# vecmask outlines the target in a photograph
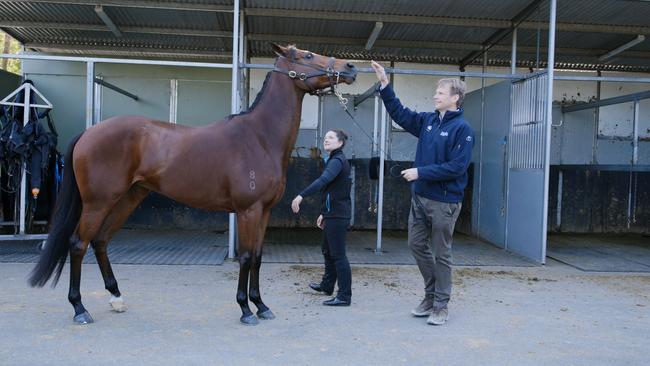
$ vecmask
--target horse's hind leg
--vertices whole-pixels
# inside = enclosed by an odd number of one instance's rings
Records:
[[[250,277],[249,297],[258,309],[257,316],[261,319],[273,319],[276,317],[271,310],[263,303],[259,287],[259,273],[261,265],[262,255],[263,241],[270,214],[270,210],[265,210],[262,215],[261,221],[259,225],[252,258],[252,263]]]
[[[94,321],[81,302],[80,286],[81,270],[81,265],[91,239],[97,234],[108,211],[107,209],[97,208],[87,205],[82,210],[81,217],[79,223],[77,236],[71,239],[75,241],[70,250],[70,284],[68,298],[75,311],[74,322],[81,324],[91,323]]]
[[[131,213],[147,195],[150,191],[145,188],[136,185],[131,187],[129,191],[120,200],[113,208],[104,221],[99,232],[96,237],[92,240],[92,244],[95,254],[106,288],[112,295],[109,303],[114,311],[119,312],[123,312],[127,309],[120,292],[107,253],[107,246],[113,235],[124,223]]]
[[[239,239],[239,245],[238,249],[240,268],[237,296],[237,301],[241,308],[242,314],[240,320],[243,324],[250,325],[256,325],[259,321],[251,311],[248,304],[248,287],[250,270],[253,263],[254,250],[261,222],[262,214],[262,208],[261,204],[255,204],[246,210],[237,213],[237,219]]]

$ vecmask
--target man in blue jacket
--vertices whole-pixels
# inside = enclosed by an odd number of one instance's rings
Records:
[[[414,168],[408,169],[401,172],[404,179],[411,183],[412,198],[408,226],[408,244],[416,261],[424,280],[425,288],[425,296],[420,305],[410,312],[417,317],[428,316],[427,324],[442,325],[448,320],[448,303],[450,298],[452,283],[451,272],[452,248],[452,238],[455,224],[460,212],[464,191],[467,184],[467,169],[471,159],[471,154],[474,143],[474,132],[463,116],[462,103],[466,88],[465,83],[458,79],[441,79],[433,97],[435,112],[414,112],[403,106],[390,86],[384,68],[373,60],[371,64],[380,82],[380,95],[388,112],[393,120],[418,139]]]

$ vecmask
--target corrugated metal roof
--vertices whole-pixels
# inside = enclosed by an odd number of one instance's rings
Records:
[[[116,24],[124,26],[145,27],[179,28],[190,29],[213,30],[225,30],[232,31],[232,27],[233,21],[231,13],[200,12],[190,11],[183,11],[164,9],[121,8],[115,7],[107,7],[106,12]]]
[[[484,0],[444,1],[416,0],[364,1],[335,0],[247,0],[246,7],[257,8],[299,10],[333,11],[347,13],[380,14],[422,16],[444,16],[504,19],[510,19],[527,4],[520,0],[504,0],[500,1]]]
[[[507,26],[509,20],[534,1],[530,0],[465,0],[443,1],[414,0],[366,1],[333,0],[247,0],[242,3],[255,12],[245,18],[246,32],[250,36],[249,53],[251,57],[271,55],[267,40],[275,39],[281,42],[296,42],[299,46],[319,53],[361,59],[369,58],[417,62],[435,62],[457,64],[499,30],[496,26]],[[233,5],[233,0],[149,1],[139,1],[144,7],[104,5],[104,10],[115,24],[124,31],[121,38],[111,33],[94,11],[94,6],[53,1],[49,3],[0,1],[0,24],[4,30],[34,49],[84,54],[138,55],[155,58],[179,55],[177,59],[204,58],[206,53],[226,52],[232,48],[232,38],[228,37],[233,25],[232,13],[204,9],[209,6]],[[644,68],[650,72],[650,39],[623,53],[605,65],[598,61],[598,55],[615,48],[635,37],[634,33],[619,26],[635,26],[650,33],[650,2],[607,0],[558,1],[558,20],[567,27],[556,32],[557,62],[591,69],[599,67],[624,70]],[[541,0],[541,7],[529,16],[527,26],[518,31],[518,59],[523,64],[534,64],[536,60],[537,31],[534,24],[539,20],[542,47],[547,45],[548,2]],[[489,63],[508,65],[509,59],[510,35],[488,52]],[[366,52],[364,45],[375,25],[374,16],[386,19],[373,49]],[[596,25],[596,31],[575,31],[581,24]],[[168,9],[179,6],[190,6],[191,10]],[[613,27],[619,27],[616,34],[605,32]],[[542,49],[541,58],[547,57]]]
[[[558,21],[562,21],[578,23],[634,25],[647,26],[650,22],[650,4],[643,1],[623,1],[601,0],[573,0],[569,1],[558,1],[558,11],[557,15]]]
[[[92,6],[67,5],[60,4],[21,2],[4,2],[0,1],[0,19],[5,20],[22,20],[36,22],[49,22],[54,21],[64,23],[85,23],[102,24],[101,20],[97,17]]]

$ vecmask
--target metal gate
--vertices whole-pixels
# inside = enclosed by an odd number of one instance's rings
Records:
[[[547,124],[546,111],[548,78],[546,73],[538,76],[513,83],[511,89],[511,110],[509,142],[507,189],[506,248],[540,263],[545,263],[546,247],[546,217],[548,204],[545,200],[545,160],[547,145]]]

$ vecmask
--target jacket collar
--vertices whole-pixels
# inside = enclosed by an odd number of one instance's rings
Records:
[[[329,159],[338,154],[342,154],[342,147],[337,149],[336,149],[331,152],[330,153],[325,155],[323,159],[326,163]]]
[[[444,116],[443,120],[440,122],[445,123],[447,122],[463,115],[463,110],[464,109],[460,108],[458,110],[452,111],[447,111]],[[440,112],[436,110],[435,113],[437,118],[441,117],[440,116]]]

